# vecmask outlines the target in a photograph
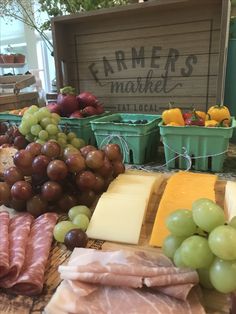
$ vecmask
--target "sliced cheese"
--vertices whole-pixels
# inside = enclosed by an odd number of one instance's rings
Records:
[[[236,182],[232,181],[227,181],[225,188],[225,200],[224,207],[226,216],[228,221],[230,221],[235,215],[236,217]]]
[[[88,228],[86,232],[89,238],[133,244],[137,244],[139,240],[142,224],[144,216],[148,202],[147,198],[140,195],[131,196],[126,194],[125,195],[114,193],[103,193],[98,202],[95,209],[90,221]]]
[[[160,202],[155,219],[154,225],[153,227],[149,244],[153,246],[157,246],[161,247],[165,238],[169,233],[166,227],[165,222],[167,217],[173,212],[178,209],[191,209],[193,202],[199,198],[208,198],[215,201],[215,193],[214,188],[217,177],[216,175],[208,174],[185,172],[179,172],[170,177]]]
[[[164,177],[162,174],[152,175],[127,174],[126,174],[121,174],[112,182],[111,182],[107,190],[107,192],[112,192],[125,194],[140,193],[143,195],[146,194],[149,198],[152,193],[156,191],[157,191],[164,179]]]

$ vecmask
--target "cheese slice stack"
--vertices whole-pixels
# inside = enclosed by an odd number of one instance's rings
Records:
[[[161,247],[165,238],[169,233],[166,227],[165,222],[167,218],[170,214],[178,209],[187,209],[191,210],[192,204],[194,201],[200,198],[208,198],[215,201],[215,193],[214,188],[217,177],[216,175],[208,174],[185,172],[178,172],[169,178],[158,208],[152,232],[149,244],[153,246]]]
[[[135,174],[121,174],[111,183],[107,191],[101,195],[90,221],[88,228],[86,232],[89,238],[132,244],[138,244],[142,225],[148,206],[151,195],[160,185],[163,181],[164,178],[162,174],[149,175]]]
[[[224,207],[227,219],[229,222],[235,215],[236,217],[236,182],[232,181],[227,181],[225,188],[225,200]]]

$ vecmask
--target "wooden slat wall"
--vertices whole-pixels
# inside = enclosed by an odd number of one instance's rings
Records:
[[[108,110],[124,112],[140,112],[161,112],[171,100],[183,108],[190,108],[193,104],[196,108],[204,110],[222,98],[224,86],[225,47],[228,23],[228,12],[230,5],[228,0],[201,0],[165,1],[158,0],[135,5],[127,6],[127,10],[121,9],[102,10],[98,12],[54,19],[53,23],[54,41],[56,54],[57,76],[58,89],[64,84],[76,86],[77,92],[87,90],[95,94]],[[138,56],[135,60],[135,52]]]

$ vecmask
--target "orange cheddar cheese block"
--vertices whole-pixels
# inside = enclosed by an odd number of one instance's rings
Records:
[[[191,210],[192,204],[194,201],[200,198],[208,198],[215,201],[215,191],[214,189],[217,178],[217,176],[212,174],[207,174],[187,172],[179,172],[170,177],[168,181],[160,202],[155,219],[154,225],[153,227],[149,244],[152,246],[156,246],[161,247],[165,238],[169,233],[166,227],[165,223],[166,219],[170,214],[178,209],[187,209]]]

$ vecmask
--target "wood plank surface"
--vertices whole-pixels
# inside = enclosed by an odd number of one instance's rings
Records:
[[[41,314],[45,306],[48,302],[55,291],[60,282],[59,274],[57,270],[59,265],[66,263],[71,253],[71,252],[66,249],[64,245],[54,242],[51,249],[48,263],[45,275],[45,283],[43,291],[41,295],[36,297],[15,296],[7,294],[3,291],[0,291],[0,314]],[[114,243],[97,240],[90,240],[87,247],[98,249],[113,249],[128,248],[131,250],[137,250],[135,249],[154,251],[160,251],[160,248],[149,247],[148,243],[157,209],[163,192],[169,177],[170,177],[171,173],[164,173],[165,179],[158,192],[153,194],[150,202],[145,221],[142,228],[140,240],[137,246]],[[222,294],[213,291],[203,290],[203,298],[207,313],[212,314],[229,314],[229,305],[230,303],[228,297]],[[226,181],[224,180],[218,180],[215,187],[217,203],[222,206],[224,202],[224,192]]]

